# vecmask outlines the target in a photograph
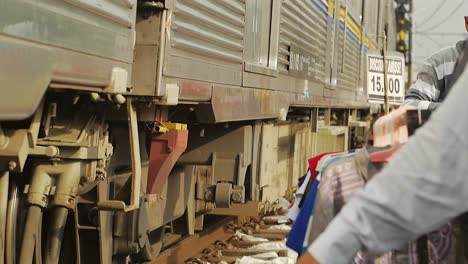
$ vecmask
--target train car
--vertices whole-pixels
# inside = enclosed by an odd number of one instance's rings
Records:
[[[396,38],[393,0],[53,0],[2,0],[0,4],[0,63],[3,85],[0,103],[0,215],[0,259],[6,263],[137,263],[151,261],[160,253],[164,237],[170,234],[190,235],[204,228],[205,218],[211,215],[256,215],[281,197],[291,195],[298,178],[307,171],[307,158],[318,152],[344,150],[360,143],[370,107],[366,100],[365,73],[365,55],[368,49],[382,48],[382,32],[387,31],[389,51],[395,48]]]

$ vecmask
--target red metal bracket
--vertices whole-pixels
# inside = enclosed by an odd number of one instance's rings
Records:
[[[147,193],[150,194],[161,193],[167,181],[170,172],[178,159],[185,150],[187,146],[188,138],[188,130],[181,130],[171,129],[167,133],[155,135],[152,139],[150,154],[149,171],[147,185]]]

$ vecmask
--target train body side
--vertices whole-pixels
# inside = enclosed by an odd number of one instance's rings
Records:
[[[2,81],[8,96],[0,96],[0,120],[24,119],[30,116],[35,110],[49,85],[58,88],[62,88],[115,93],[126,93],[130,81],[134,42],[134,28],[136,12],[136,0],[105,1],[75,0],[46,0],[42,1],[26,0],[5,0],[0,3],[2,14],[0,18],[0,62],[2,70]]]
[[[238,0],[232,1],[197,1],[171,0],[166,2],[166,11],[147,20],[143,19],[137,23],[137,36],[135,71],[133,81],[137,93],[163,97],[177,95],[179,101],[200,102],[197,110],[200,121],[208,123],[271,118],[280,118],[290,106],[361,108],[368,108],[365,88],[362,77],[365,71],[364,58],[367,49],[381,47],[380,36],[384,28],[386,15],[391,9],[386,1],[338,1],[334,7],[335,1],[312,0],[304,1],[295,0],[251,1]],[[291,52],[301,55],[310,63],[299,70],[291,66]],[[390,27],[394,28],[394,21],[390,21]],[[143,34],[152,28],[151,34]],[[155,76],[149,79],[145,76]]]

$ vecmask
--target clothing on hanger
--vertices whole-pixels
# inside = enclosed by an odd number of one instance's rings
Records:
[[[354,153],[349,154],[347,153],[342,153],[338,154],[325,154],[319,155],[321,159],[316,159],[315,170],[318,171],[317,176],[313,182],[309,181],[310,184],[312,184],[309,192],[302,197],[303,204],[293,224],[287,240],[286,245],[293,250],[301,254],[304,241],[306,234],[307,228],[311,220],[311,215],[313,215],[316,194],[320,183],[320,172],[328,163],[340,158],[346,157],[350,155],[354,155]],[[299,201],[295,201],[296,204]]]
[[[301,254],[306,246],[308,246],[314,236],[313,226],[314,220],[314,211],[320,206],[320,202],[316,201],[317,195],[321,192],[328,192],[321,189],[327,189],[327,186],[323,187],[320,183],[321,177],[326,168],[347,159],[353,159],[355,155],[351,149],[351,154],[347,152],[337,153],[332,154],[328,153],[322,154],[308,160],[310,171],[307,175],[307,177],[296,193],[296,198],[287,215],[294,221],[293,226],[287,241],[288,246],[300,254]],[[381,144],[384,142],[396,143],[393,147],[389,146],[381,147],[367,147],[374,155],[374,160],[380,162],[386,162],[399,147],[399,142],[406,142],[408,137],[408,121],[406,109],[400,109],[378,120],[381,125],[380,133],[375,133],[385,140],[379,140],[377,137],[377,142]],[[368,260],[375,259],[364,254],[356,255],[356,263],[364,263]],[[342,196],[346,195],[347,187],[352,192],[353,185],[347,182],[338,182],[336,185],[344,186]],[[377,171],[381,169],[383,163],[372,163],[368,170],[373,171]],[[356,186],[360,187],[364,186],[365,182],[361,177],[362,182],[358,182]],[[411,248],[407,248],[404,254],[397,255],[407,256]],[[335,214],[331,214],[326,218],[331,220]],[[339,204],[340,209],[344,204],[343,202]],[[417,248],[413,244],[409,244],[414,248]],[[418,125],[421,123],[418,117]],[[334,200],[333,196],[328,199]],[[322,213],[322,210],[316,211]],[[394,261],[388,263],[395,263]]]
[[[300,186],[297,190],[294,195],[295,199],[292,205],[288,210],[287,217],[293,221],[295,221],[298,215],[300,210],[299,205],[302,200],[302,199],[311,176],[311,172],[309,169],[304,180]]]
[[[308,175],[310,172],[310,170],[308,169],[305,175],[304,175],[298,179],[298,186],[302,186],[302,185],[308,176]]]
[[[373,138],[374,146],[381,147],[394,144],[397,142],[401,144],[406,143],[408,140],[407,114],[407,110],[414,109],[414,107],[408,106],[402,106],[396,110],[380,118],[374,123],[373,130]]]
[[[295,221],[299,213],[299,211],[303,204],[303,197],[307,196],[317,175],[316,170],[318,164],[321,158],[331,154],[337,154],[337,152],[332,152],[328,153],[323,153],[312,158],[308,160],[309,168],[304,180],[300,186],[297,190],[294,195],[295,197],[294,201],[292,205],[288,210],[287,216],[293,221]]]
[[[323,172],[315,201],[314,213],[310,230],[310,236],[303,242],[304,251],[326,228],[335,216],[348,201],[352,198],[353,194],[362,189],[367,181],[382,168],[383,163],[373,163],[369,161],[369,151],[377,151],[374,147],[360,149],[356,155],[339,160],[328,165]],[[452,246],[452,226],[450,223],[445,225],[440,229],[427,235],[428,263],[432,264],[441,263],[448,263]],[[363,252],[359,252],[354,259],[354,263],[383,263],[418,263],[419,257],[417,247],[417,242],[413,242],[398,250],[387,253],[379,257],[370,255]]]

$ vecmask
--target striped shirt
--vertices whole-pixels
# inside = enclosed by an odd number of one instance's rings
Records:
[[[316,239],[326,228],[332,220],[357,191],[362,189],[369,178],[379,170],[368,163],[368,152],[363,149],[356,153],[356,156],[342,159],[328,166],[323,173],[316,200],[314,216],[309,238],[309,243]],[[446,224],[440,229],[427,235],[428,255],[429,264],[437,264],[450,263],[449,259],[452,245],[452,228],[451,224]],[[354,258],[353,263],[360,264],[366,264],[375,263],[384,264],[409,263],[414,264],[418,263],[417,242],[412,242],[398,250],[393,251],[380,256],[372,256],[362,251],[358,252]]]
[[[420,109],[426,109],[433,110],[437,108],[442,100],[445,98],[449,90],[448,88],[453,76],[454,69],[457,61],[463,51],[465,41],[459,41],[456,45],[445,48],[427,58],[419,73],[418,73],[416,81],[411,85],[407,92],[404,104],[414,106]]]

